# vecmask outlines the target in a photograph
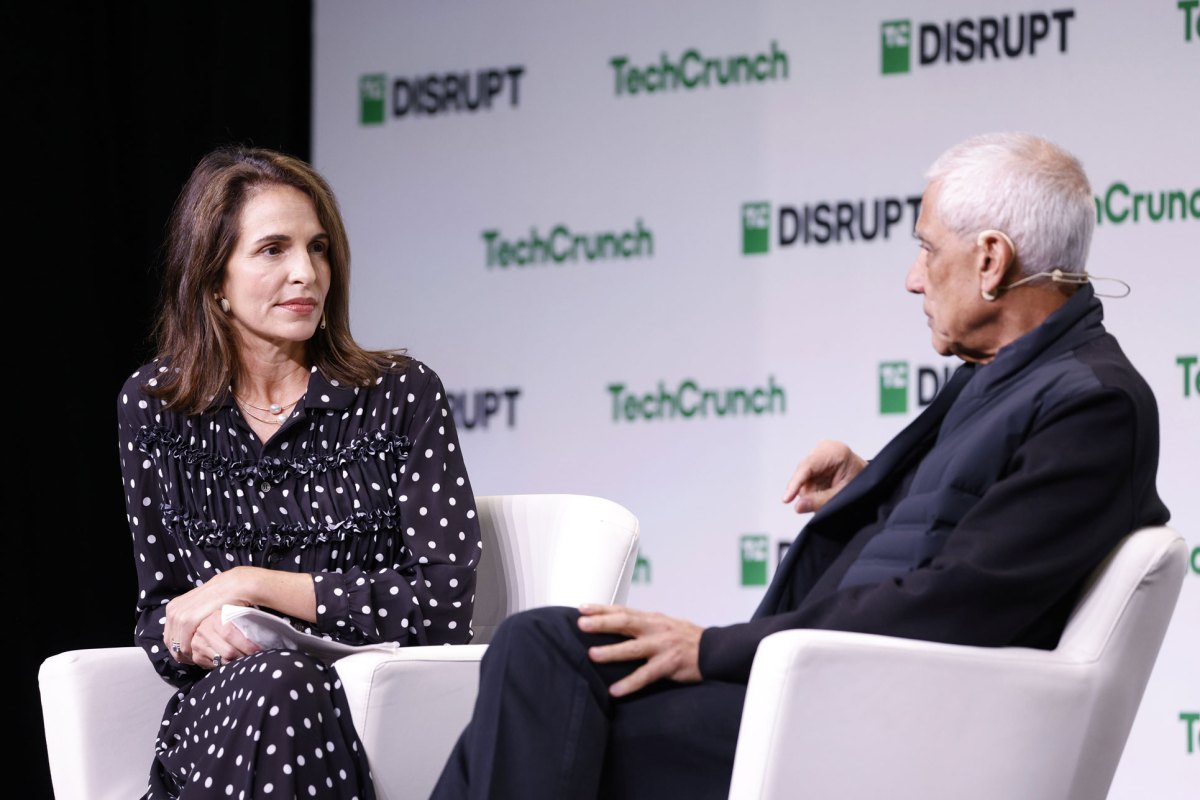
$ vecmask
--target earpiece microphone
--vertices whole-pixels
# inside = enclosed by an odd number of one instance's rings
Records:
[[[1086,271],[1075,272],[1065,271],[1060,268],[1054,269],[1033,274],[1012,283],[997,287],[997,291],[1006,291],[1040,278],[1049,278],[1052,282],[1073,285],[1082,285],[1088,283],[1093,279],[1112,281],[1124,287],[1124,292],[1120,294],[1095,294],[1100,297],[1123,298],[1131,292],[1131,286],[1120,279],[1089,275]],[[1002,231],[990,229],[981,232],[977,238],[977,246],[984,247],[988,236],[995,236],[1004,240],[1015,258],[1016,248],[1010,237]],[[994,301],[998,295],[981,288],[981,296],[987,301]]]

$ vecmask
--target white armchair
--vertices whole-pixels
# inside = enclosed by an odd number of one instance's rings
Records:
[[[380,800],[404,800],[428,797],[454,744],[470,718],[478,687],[479,661],[498,623],[515,611],[547,605],[577,605],[585,602],[624,603],[637,553],[638,521],[628,510],[606,499],[568,495],[491,496],[477,499],[485,552],[479,567],[473,627],[478,645],[402,648],[394,653],[362,652],[336,662],[357,729],[367,751]]]
[[[1101,800],[1106,796],[1182,586],[1186,567],[1186,547],[1180,535],[1160,526],[1133,532],[1094,573],[1055,650],[967,647],[844,632],[793,630],[770,635],[760,644],[752,668],[739,736],[730,794],[731,800],[780,800],[797,796],[854,800],[901,796],[934,800],[1044,798],[1059,800]]]
[[[467,724],[477,689],[478,663],[496,625],[512,612],[542,605],[624,602],[636,559],[639,528],[636,517],[618,504],[599,498],[577,495],[513,495],[476,498],[484,551],[479,566],[474,625],[477,645],[402,648],[394,654],[372,651],[352,655],[337,662],[357,729],[367,749],[380,798],[387,800],[428,796],[460,730]],[[141,649],[133,646],[69,651],[47,658],[38,674],[51,773],[56,800],[127,800],[143,793],[161,715],[173,688],[159,678]]]

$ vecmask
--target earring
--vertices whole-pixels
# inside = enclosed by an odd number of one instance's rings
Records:
[[[217,294],[216,298],[221,309],[226,314],[230,313],[231,306],[226,298],[218,296]]]
[[[985,289],[981,289],[981,295],[984,300],[990,302],[997,300],[997,295]]]
[[[325,314],[323,314],[320,321],[319,326],[321,330],[325,330],[327,327],[327,323]]]

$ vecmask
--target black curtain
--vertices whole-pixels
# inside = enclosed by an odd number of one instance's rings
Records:
[[[7,277],[7,472],[17,478],[5,482],[8,529],[6,599],[9,646],[19,659],[17,750],[10,761],[18,778],[13,797],[52,797],[36,679],[42,659],[67,649],[131,645],[136,584],[119,476],[116,430],[116,395],[126,376],[152,355],[147,337],[157,301],[160,250],[166,221],[177,193],[200,156],[217,145],[235,142],[273,148],[310,159],[312,4],[307,0],[209,0],[161,3],[19,4],[0,13],[6,35],[6,172],[17,178],[5,193],[10,242]]]

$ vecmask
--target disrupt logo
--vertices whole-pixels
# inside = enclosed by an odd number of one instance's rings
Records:
[[[519,103],[519,84],[525,68],[521,65],[502,68],[487,68],[469,72],[434,73],[408,78],[396,78],[391,85],[392,117],[401,118],[409,115],[416,116],[489,110],[495,105],[500,105],[507,96],[509,106],[515,108]],[[384,123],[386,115],[387,74],[376,73],[359,76],[360,124],[365,125],[378,125]]]
[[[892,361],[879,363],[879,414],[904,414],[908,412],[908,404],[910,381],[910,367],[907,361]],[[931,403],[939,390],[947,383],[957,368],[948,364],[939,368],[931,366],[919,366],[917,370],[916,393],[916,404],[918,408],[923,408]]]
[[[877,238],[887,240],[895,226],[909,217],[904,229],[912,231],[920,211],[921,195],[882,197],[871,200],[864,199],[821,202],[799,206],[780,205],[777,216],[777,242],[779,247],[788,247],[798,243],[823,245],[872,241]],[[769,251],[771,207],[769,202],[745,202],[741,209],[743,255],[761,254]]]
[[[1200,359],[1197,355],[1184,355],[1176,357],[1176,363],[1183,369],[1183,396],[1186,398],[1191,397],[1193,392],[1200,397],[1200,369],[1197,369],[1197,364]]]
[[[688,90],[733,84],[746,84],[788,79],[788,56],[772,40],[769,51],[750,55],[737,55],[718,58],[707,57],[695,48],[686,49],[675,62],[663,51],[658,63],[639,67],[630,66],[628,56],[616,56],[609,60],[614,72],[616,96]]]
[[[1196,546],[1191,553],[1191,568],[1193,572],[1200,576],[1200,546]]]
[[[631,582],[635,584],[647,585],[651,583],[651,564],[649,560],[642,555],[640,550],[636,558],[635,566],[633,570]]]
[[[768,376],[767,387],[716,389],[703,388],[693,379],[686,379],[670,390],[662,380],[657,383],[657,392],[639,394],[629,391],[624,383],[613,383],[606,386],[612,397],[612,422],[617,423],[622,421],[657,420],[679,417],[686,419],[714,416],[742,416],[786,413],[786,395],[784,389],[775,383],[773,376]]]
[[[1132,192],[1126,183],[1118,181],[1111,184],[1102,196],[1095,197],[1098,225],[1107,222],[1116,225],[1141,222],[1145,218],[1152,222],[1181,220],[1200,219],[1200,187],[1192,190],[1173,190],[1152,192]]]
[[[1051,47],[1055,41],[1061,54],[1068,49],[1068,23],[1075,15],[1073,8],[1048,13],[1036,12],[1026,14],[965,18],[937,23],[920,23],[915,36],[919,67],[927,67],[942,62],[946,63],[1009,59],[1038,55],[1038,44],[1049,37]],[[913,24],[909,19],[885,21],[881,23],[881,71],[884,75],[910,73],[912,66]]]
[[[1200,746],[1200,726],[1195,725],[1200,719],[1200,713],[1192,712],[1181,712],[1179,716],[1180,721],[1186,723],[1187,737],[1187,753],[1192,755]]]
[[[502,389],[486,389],[469,391],[446,392],[457,427],[461,429],[472,430],[478,427],[484,430],[488,429],[493,416],[501,412],[504,426],[513,429],[516,425],[516,405],[521,392],[520,388],[511,387]]]
[[[565,223],[554,226],[545,238],[532,226],[528,237],[511,240],[503,239],[499,230],[486,230],[481,234],[486,246],[486,264],[488,268],[499,267],[557,264],[568,262],[602,260],[621,260],[652,257],[654,252],[653,233],[645,227],[639,217],[633,229],[620,232],[576,234]]]
[[[1200,10],[1197,9],[1200,4],[1200,0],[1178,0],[1177,7],[1183,12],[1185,17],[1184,34],[1185,42],[1193,41],[1193,32],[1195,35],[1195,40],[1200,41]]]
[[[769,537],[765,534],[744,534],[740,536],[741,586],[763,586],[767,585],[768,560],[770,549]]]

